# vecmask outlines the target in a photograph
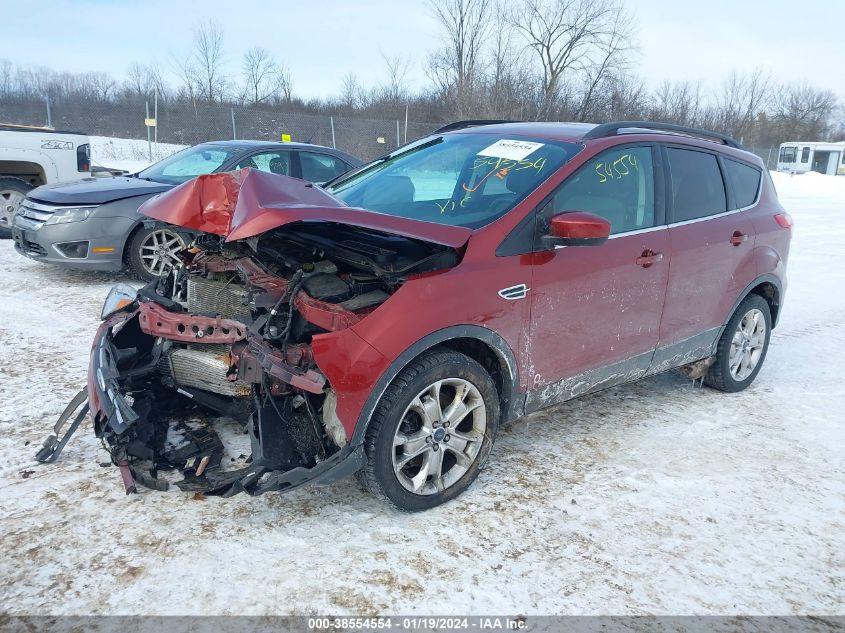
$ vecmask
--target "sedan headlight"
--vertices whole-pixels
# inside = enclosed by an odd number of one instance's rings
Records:
[[[66,208],[55,211],[44,223],[48,225],[69,223],[82,221],[88,218],[95,208],[96,207],[78,207],[74,208]]]
[[[101,319],[105,319],[112,314],[134,303],[137,298],[137,290],[128,284],[124,283],[118,283],[110,291],[103,305],[101,313]]]

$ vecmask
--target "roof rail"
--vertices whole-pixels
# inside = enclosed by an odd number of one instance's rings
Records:
[[[675,133],[683,135],[722,142],[724,145],[742,150],[741,144],[730,136],[711,131],[673,124],[648,121],[619,121],[599,124],[584,135],[581,140],[588,140],[618,135],[621,129],[641,129]]]
[[[433,134],[438,134],[466,128],[489,125],[520,122],[513,120],[464,120],[447,124],[434,131]]]

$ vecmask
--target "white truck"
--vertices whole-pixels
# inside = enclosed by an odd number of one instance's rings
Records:
[[[12,217],[29,190],[41,185],[64,181],[69,181],[91,176],[90,144],[87,135],[75,132],[58,131],[48,128],[13,125],[0,123],[0,237],[9,237]]]

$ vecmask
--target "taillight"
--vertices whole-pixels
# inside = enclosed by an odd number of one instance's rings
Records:
[[[90,171],[90,144],[82,144],[77,147],[76,155],[77,157],[78,172],[85,172]]]
[[[784,212],[784,213],[775,214],[774,218],[778,225],[784,229],[788,229],[792,228],[793,224],[792,218],[789,214]]]

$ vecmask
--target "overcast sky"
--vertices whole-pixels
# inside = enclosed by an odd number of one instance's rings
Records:
[[[428,51],[439,45],[439,31],[422,0],[323,0],[301,1],[205,0],[201,2],[88,0],[41,0],[23,5],[17,0],[0,0],[3,18],[0,57],[16,62],[76,71],[96,70],[123,77],[130,63],[156,61],[166,67],[174,55],[184,55],[189,49],[192,25],[210,17],[223,25],[227,67],[232,74],[239,72],[242,53],[251,46],[265,47],[290,68],[296,94],[305,97],[323,97],[338,94],[341,78],[351,70],[366,84],[374,84],[384,77],[384,64],[379,53],[410,55],[413,64],[409,79],[413,88],[425,85],[424,66]],[[845,100],[845,71],[842,64],[842,50],[845,43],[845,0],[711,0],[699,1],[639,0],[627,3],[638,24],[639,54],[634,57],[634,70],[655,85],[664,79],[701,81],[707,86],[716,86],[730,70],[766,69],[778,81],[807,81],[816,86],[831,89]]]

